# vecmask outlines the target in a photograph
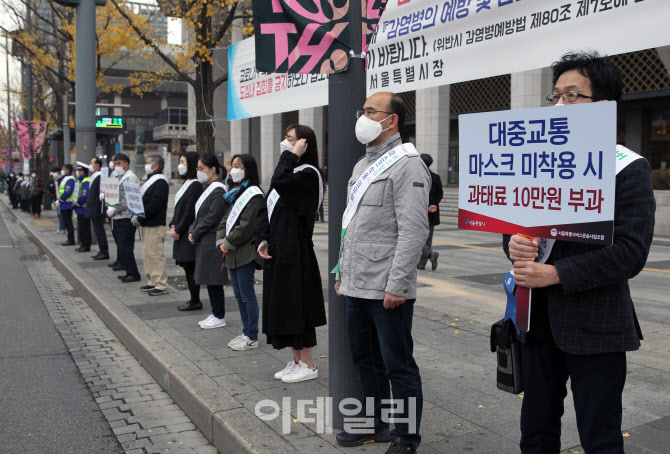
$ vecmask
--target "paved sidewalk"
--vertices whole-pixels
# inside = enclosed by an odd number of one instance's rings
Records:
[[[92,262],[89,257],[97,252],[79,254],[71,247],[60,247],[64,236],[56,234],[55,211],[45,211],[38,221],[14,210],[15,215],[42,246],[79,293],[221,453],[247,452],[262,453],[383,453],[388,445],[368,445],[357,448],[339,448],[332,434],[324,434],[296,409],[296,400],[328,396],[328,327],[317,329],[319,345],[314,349],[320,379],[290,386],[273,379],[273,374],[284,366],[291,356],[288,351],[277,351],[263,343],[259,349],[237,353],[226,347],[227,342],[241,332],[241,322],[231,288],[226,289],[227,328],[204,331],[196,323],[208,315],[206,292],[202,292],[205,310],[195,314],[178,312],[175,307],[188,299],[188,292],[181,290],[183,274],[171,259],[172,241],[166,241],[170,294],[152,298],[138,290],[145,282],[120,284],[105,262]],[[435,247],[441,254],[439,270],[421,272],[414,324],[415,355],[422,374],[425,400],[420,453],[518,453],[518,422],[522,398],[496,390],[494,357],[489,350],[489,326],[505,312],[501,280],[510,265],[500,250],[500,235],[459,231],[454,223],[446,221],[436,229]],[[628,452],[666,452],[670,439],[670,413],[670,309],[667,304],[670,263],[670,242],[660,240],[650,256],[649,269],[633,281],[634,298],[646,338],[640,351],[628,355],[629,373],[624,399],[624,424]],[[254,414],[257,403],[269,399],[282,405],[282,398],[291,397],[291,417],[263,421]],[[574,411],[568,397],[563,425],[563,449],[579,453]],[[327,281],[327,225],[317,225],[314,240],[324,285]],[[142,271],[140,241],[136,242],[135,253]],[[8,215],[6,198],[1,196],[3,217]],[[260,281],[257,286],[259,301],[262,293]],[[284,433],[283,426],[289,425],[291,433]],[[176,188],[172,187],[171,205]]]

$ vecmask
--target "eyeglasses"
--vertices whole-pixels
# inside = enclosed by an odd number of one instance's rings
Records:
[[[372,107],[368,107],[368,108],[361,109],[356,111],[356,118],[360,118],[361,116],[365,115],[369,117],[377,113],[382,113],[393,114],[392,112],[380,111],[376,110]]]
[[[549,104],[556,104],[561,97],[564,103],[572,103],[576,102],[580,98],[584,98],[589,99],[596,100],[596,98],[578,93],[565,93],[561,94],[551,94],[546,97],[546,102]]]

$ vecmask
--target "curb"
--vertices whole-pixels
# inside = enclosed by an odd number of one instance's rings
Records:
[[[66,256],[60,256],[54,245],[44,241],[32,226],[14,212],[3,197],[1,201],[2,205],[40,247],[50,260],[122,343],[186,414],[201,432],[221,453],[280,454],[298,453],[295,448],[266,425],[250,411],[237,401],[170,344],[150,337],[146,323],[123,304],[114,300],[114,296],[106,291],[96,291],[74,271],[79,265]],[[254,444],[248,438],[253,438]]]

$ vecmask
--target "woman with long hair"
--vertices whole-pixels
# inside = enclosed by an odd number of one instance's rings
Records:
[[[212,153],[199,158],[197,168],[197,179],[204,185],[204,191],[195,203],[195,219],[189,230],[188,240],[196,247],[196,256],[194,278],[196,285],[206,285],[212,308],[212,314],[207,318],[199,322],[199,326],[204,329],[212,329],[226,326],[225,315],[225,299],[223,287],[226,280],[224,275],[222,255],[216,248],[216,232],[224,212],[225,204],[223,197],[225,190],[219,175],[225,179],[226,172]]]
[[[190,294],[190,300],[177,308],[181,311],[199,310],[203,307],[200,299],[200,286],[195,283],[194,277],[196,257],[196,248],[188,239],[188,230],[195,219],[195,204],[204,191],[203,186],[196,178],[197,174],[198,154],[194,152],[182,152],[179,158],[178,172],[184,183],[175,196],[175,204],[173,217],[169,224],[170,228],[169,236],[174,239],[173,248],[173,257],[178,265],[184,269],[187,283]]]
[[[229,272],[235,298],[238,304],[243,327],[242,333],[228,343],[229,348],[238,351],[258,348],[258,332],[259,308],[254,286],[254,277],[256,266],[262,267],[262,261],[257,252],[255,243],[256,221],[258,213],[264,205],[263,193],[260,188],[257,163],[249,153],[232,156],[230,176],[232,185],[224,197],[226,208],[217,233],[216,245],[224,255],[224,261]]]
[[[326,324],[325,310],[321,278],[312,240],[316,213],[322,201],[324,188],[322,174],[318,164],[318,147],[313,129],[302,125],[292,125],[285,129],[285,139],[280,145],[283,151],[271,181],[271,186],[266,199],[266,206],[259,212],[257,232],[258,254],[264,259],[263,300],[263,331],[267,336],[267,340],[275,349],[292,348],[293,358],[282,371],[275,374],[275,378],[287,383],[294,383],[318,378],[318,370],[313,361],[313,347],[317,345],[316,328]]]

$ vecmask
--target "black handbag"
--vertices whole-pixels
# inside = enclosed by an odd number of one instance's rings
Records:
[[[491,351],[497,353],[497,385],[498,389],[514,394],[518,394],[524,391],[524,386],[522,372],[521,346],[517,335],[517,331],[514,324],[511,319],[502,319],[492,325],[490,339]]]

